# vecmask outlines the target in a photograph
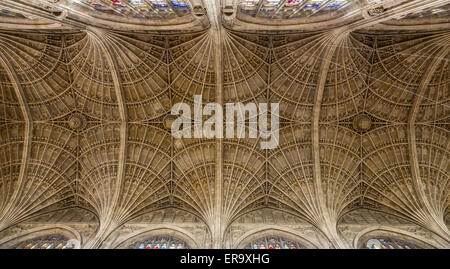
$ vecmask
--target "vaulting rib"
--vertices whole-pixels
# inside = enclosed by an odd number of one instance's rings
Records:
[[[420,172],[417,150],[416,131],[416,119],[423,97],[428,86],[431,81],[433,75],[439,66],[439,65],[450,51],[450,47],[445,45],[439,52],[432,56],[434,58],[431,64],[426,70],[414,99],[414,101],[408,119],[408,138],[410,163],[414,189],[422,205],[424,205],[428,213],[430,229],[437,233],[448,240],[450,240],[449,232],[443,220],[443,216],[438,216],[437,214],[431,205],[425,193],[425,188],[423,187]]]
[[[319,76],[319,81],[316,92],[312,115],[312,147],[313,169],[313,174],[316,194],[317,204],[320,211],[321,219],[317,220],[322,227],[323,231],[327,234],[333,245],[338,248],[345,248],[338,235],[336,229],[336,220],[330,220],[330,218],[323,193],[321,173],[319,134],[319,124],[321,107],[323,95],[326,83],[327,74],[331,64],[332,59],[341,40],[346,37],[347,33],[335,32],[336,33],[331,32],[327,38],[325,47],[327,48],[323,55]]]
[[[107,33],[94,28],[88,28],[88,33],[97,43],[103,51],[110,69],[113,81],[114,88],[117,98],[119,108],[120,122],[120,141],[117,178],[112,203],[107,211],[107,215],[100,218],[103,223],[100,223],[100,228],[97,234],[93,240],[87,243],[86,248],[98,248],[104,239],[115,227],[115,225],[113,217],[119,202],[121,192],[125,177],[126,152],[126,148],[128,136],[127,116],[127,112],[124,99],[122,86],[117,67],[118,67],[117,61],[114,56],[114,52]]]
[[[14,224],[14,206],[17,199],[22,189],[23,183],[26,177],[27,167],[31,149],[32,135],[33,126],[30,111],[22,88],[20,84],[16,74],[11,68],[8,60],[6,54],[0,53],[0,64],[4,67],[6,71],[10,81],[12,84],[20,105],[21,110],[23,114],[25,121],[25,129],[21,164],[20,169],[18,180],[13,195],[10,200],[7,207],[5,208],[4,212],[0,212],[0,231]]]
[[[213,236],[216,240],[216,244],[213,248],[222,248],[223,228],[224,224],[222,215],[223,211],[223,145],[223,139],[217,139],[216,144],[216,170],[215,191],[214,189],[215,197],[215,213],[214,232]],[[223,31],[221,27],[216,31],[212,30],[211,34],[213,36],[215,59],[214,58],[216,73],[216,103],[223,105],[223,46],[221,40],[224,40],[222,35]]]

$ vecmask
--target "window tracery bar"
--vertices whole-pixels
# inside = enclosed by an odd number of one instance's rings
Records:
[[[290,18],[311,16],[311,15],[337,11],[343,8],[355,0],[279,0],[264,0],[261,2],[258,0],[242,0],[240,7],[240,11],[247,14],[263,17],[286,17]]]
[[[21,14],[14,12],[11,11],[7,9],[0,7],[0,18],[1,16],[10,17],[14,17],[23,18],[25,17]]]
[[[297,242],[292,241],[284,238],[278,237],[265,237],[252,241],[247,247],[247,248],[256,249],[305,249],[306,247]]]
[[[450,3],[446,5],[441,7],[437,7],[429,8],[420,12],[415,12],[407,14],[404,18],[400,17],[397,19],[404,19],[402,18],[409,19],[432,18],[448,18],[450,15]]]
[[[188,248],[184,242],[178,239],[168,236],[163,236],[159,237],[155,237],[144,240],[136,243],[130,246],[130,248],[135,249],[184,249]]]
[[[40,238],[32,240],[27,241],[21,244],[16,248],[18,249],[65,249],[69,248],[69,244],[67,239],[63,237],[48,237],[44,238]]]
[[[419,247],[415,245],[414,245],[400,240],[388,238],[378,238],[376,239],[371,239],[367,241],[366,246],[369,249],[419,249]]]
[[[175,13],[185,14],[189,12],[190,6],[186,0],[81,0],[80,3],[88,7],[94,11],[104,12],[127,17],[143,18],[152,17],[159,17],[165,15],[175,15]]]

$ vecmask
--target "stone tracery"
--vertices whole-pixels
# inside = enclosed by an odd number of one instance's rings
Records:
[[[244,18],[267,19],[269,24],[281,16],[299,20],[305,17],[331,16],[335,11],[304,12],[285,6],[290,1],[279,1],[277,8],[272,8],[264,1],[255,1],[255,9],[236,9],[236,28],[227,26],[215,31],[202,24],[205,16],[189,21],[189,13],[173,11],[172,15],[182,17],[185,24],[194,22],[200,30],[178,32],[160,31],[159,25],[149,33],[87,27],[80,29],[69,23],[70,31],[33,33],[6,28],[0,32],[0,135],[1,169],[0,232],[46,212],[77,207],[92,211],[99,220],[98,234],[85,239],[83,247],[100,247],[115,230],[137,217],[160,210],[180,209],[198,218],[211,238],[204,247],[233,245],[224,241],[237,220],[260,210],[273,209],[298,218],[318,229],[331,247],[350,247],[338,230],[339,221],[351,211],[366,208],[392,214],[437,234],[444,245],[450,243],[446,219],[450,209],[449,154],[449,30],[437,28],[421,33],[407,32],[385,33],[350,24],[348,32],[331,32],[320,29],[295,33],[281,23],[279,32],[242,31]],[[219,92],[224,102],[280,102],[280,146],[274,150],[260,150],[257,139],[226,139],[220,141],[201,139],[173,139],[166,122],[171,106],[178,102],[193,103],[193,95],[202,94],[204,103],[216,101]],[[222,239],[214,237],[218,217]],[[318,99],[317,93],[320,86],[323,96]]]

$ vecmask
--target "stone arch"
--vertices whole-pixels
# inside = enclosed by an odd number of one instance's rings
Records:
[[[370,239],[374,237],[389,237],[408,242],[412,243],[422,248],[430,249],[431,248],[435,248],[437,249],[445,247],[435,241],[434,241],[416,234],[397,228],[390,227],[386,226],[381,226],[377,225],[365,229],[359,232],[355,237],[353,241],[353,248],[358,249],[363,248],[364,244]]]
[[[267,225],[260,228],[256,228],[244,233],[241,237],[236,240],[232,246],[232,248],[239,249],[243,248],[253,240],[259,238],[270,235],[271,236],[275,235],[290,240],[294,241],[308,248],[316,249],[321,247],[318,243],[314,242],[299,234],[296,230],[288,228],[281,227],[274,225]]]
[[[4,249],[13,248],[19,244],[23,242],[37,238],[43,236],[57,235],[61,235],[66,237],[73,242],[72,246],[75,248],[79,248],[82,241],[81,235],[78,231],[71,227],[66,225],[58,224],[51,224],[47,225],[43,225],[35,228],[27,229],[17,234],[0,239],[0,248]]]
[[[106,248],[116,249],[127,248],[132,242],[142,240],[149,237],[165,235],[174,237],[185,242],[185,244],[191,248],[200,248],[199,244],[197,243],[193,234],[186,230],[177,226],[168,224],[170,225],[152,225],[152,227],[146,228],[141,229],[131,233],[124,237],[120,238],[112,243],[108,246]]]

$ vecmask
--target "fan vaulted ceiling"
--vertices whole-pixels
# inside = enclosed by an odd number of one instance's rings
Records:
[[[447,215],[450,211],[450,136],[450,53],[449,6],[447,1],[368,0],[364,1],[340,0],[307,1],[297,0],[196,0],[170,1],[42,0],[22,1],[0,0],[0,231],[47,212],[79,208],[89,211],[98,219],[99,227],[84,247],[97,248],[117,228],[145,213],[171,208],[179,209],[193,215],[205,224],[214,247],[221,247],[229,226],[242,216],[261,209],[274,209],[302,219],[320,231],[333,247],[348,247],[337,228],[339,221],[351,211],[364,208],[398,216],[422,227],[450,243]],[[280,139],[278,149],[260,150],[258,139],[174,139],[170,132],[170,110],[176,102],[192,103],[195,94],[202,94],[204,103],[254,102],[280,103]]]

